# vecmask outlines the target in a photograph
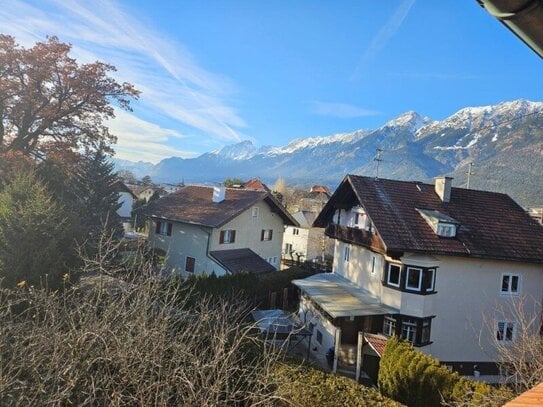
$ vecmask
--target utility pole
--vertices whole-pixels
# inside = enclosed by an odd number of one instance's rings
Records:
[[[470,162],[469,165],[468,171],[466,172],[467,176],[467,183],[466,188],[469,189],[470,189],[470,179],[471,175],[476,175],[472,172],[473,162]]]
[[[384,151],[380,148],[377,148],[376,151],[376,156],[374,159],[374,160],[376,163],[376,178],[379,178],[379,170],[380,164],[383,160],[382,159],[382,151]]]

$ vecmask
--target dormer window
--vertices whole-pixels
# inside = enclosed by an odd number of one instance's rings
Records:
[[[432,229],[436,235],[442,237],[446,237],[451,238],[456,236],[457,229],[460,224],[455,219],[436,210],[424,209],[416,209],[423,218]]]

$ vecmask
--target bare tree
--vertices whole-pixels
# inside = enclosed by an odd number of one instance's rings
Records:
[[[543,339],[541,335],[541,327],[542,305],[540,301],[526,296],[513,298],[504,306],[498,308],[494,319],[486,318],[488,327],[491,332],[494,345],[497,351],[502,373],[506,378],[506,382],[510,384],[518,394],[530,389],[543,381]]]
[[[254,334],[254,326],[245,322],[248,311],[246,304],[200,298],[195,304],[188,301],[192,294],[177,284],[154,277],[152,266],[149,262],[138,261],[132,269],[133,274],[118,280],[121,270],[111,266],[117,248],[104,248],[85,262],[84,272],[93,272],[112,281],[110,285],[89,283],[68,287],[58,292],[25,286],[13,291],[0,289],[0,405],[65,405],[160,406],[183,405],[215,406],[276,405],[278,400],[275,391],[273,368],[278,355],[270,350]],[[111,243],[107,237],[101,242],[106,246]]]

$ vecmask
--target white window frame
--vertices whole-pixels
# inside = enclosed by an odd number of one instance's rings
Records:
[[[439,222],[437,228],[437,233],[439,236],[448,237],[454,237],[456,234],[456,225],[449,223],[447,223]]]
[[[294,252],[293,248],[293,244],[291,243],[285,243],[285,254],[289,254]]]
[[[235,242],[233,239],[234,233],[235,235],[235,230],[233,229],[225,229],[224,232],[223,244],[231,244]]]
[[[431,283],[430,287],[425,289],[425,292],[430,292],[435,291],[435,280],[437,269],[438,268],[433,267],[431,268],[429,268],[425,271],[428,273],[432,272],[432,276]]]
[[[421,323],[420,328],[421,326],[420,343],[424,345],[430,343],[431,341],[431,323],[430,319],[424,319]],[[428,336],[428,340],[424,340],[423,336],[426,329],[427,327]]]
[[[401,338],[413,344],[417,343],[416,342],[417,327],[417,323],[415,322],[407,322],[407,320],[403,320],[402,322],[401,331]],[[406,335],[404,335],[404,327],[407,328],[406,331]],[[411,341],[409,338],[411,332],[412,333],[412,337]]]
[[[349,245],[345,245],[344,248],[344,260],[345,262],[349,262],[350,260],[350,247]]]
[[[512,296],[516,296],[520,295],[521,287],[521,278],[520,274],[514,273],[502,273],[500,281],[500,294],[503,295]],[[503,282],[505,277],[509,277],[508,286],[508,287],[507,291],[503,291]],[[512,291],[512,283],[513,277],[517,277],[517,291]]]
[[[257,219],[258,219],[259,215],[259,207],[253,207],[252,210],[252,218]]]
[[[273,229],[263,229],[262,237],[262,241],[271,241],[272,239],[273,233]]]
[[[168,225],[172,222],[158,221],[159,222],[160,222],[159,232],[157,234],[164,236],[168,236]],[[173,231],[173,227],[172,225],[172,229]],[[173,232],[172,233],[173,235]]]
[[[515,321],[497,321],[496,326],[496,341],[502,343],[509,343],[513,342],[516,338],[517,324]],[[507,337],[507,333],[509,326],[511,329],[511,337],[509,340]],[[501,335],[501,339],[497,336]],[[503,327],[500,329],[500,325]]]
[[[383,334],[387,336],[392,336],[395,334],[396,330],[396,326],[397,320],[392,317],[386,316],[384,317],[383,328]]]
[[[376,270],[375,266],[376,264],[376,258],[373,254],[371,257],[372,261],[371,259],[371,273],[372,275],[375,274]]]
[[[405,289],[408,290],[418,291],[420,292],[422,287],[423,273],[423,269],[418,267],[407,266],[406,270]],[[409,278],[411,270],[418,270],[419,272],[419,276],[418,285],[417,287],[409,286]]]
[[[401,265],[390,263],[388,264],[387,281],[387,285],[388,285],[399,288],[400,287],[401,279]],[[391,267],[398,267],[399,269],[398,278],[398,282],[396,283],[391,282],[390,278],[391,274]]]
[[[299,229],[297,228],[293,228],[293,235],[299,235]]]

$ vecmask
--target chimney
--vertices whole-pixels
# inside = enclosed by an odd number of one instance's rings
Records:
[[[435,191],[442,201],[446,203],[450,201],[452,181],[454,179],[451,177],[441,176],[435,178]]]
[[[225,187],[222,185],[218,185],[220,186],[214,186],[213,189],[213,195],[212,200],[214,203],[218,203],[222,202],[225,198]]]

